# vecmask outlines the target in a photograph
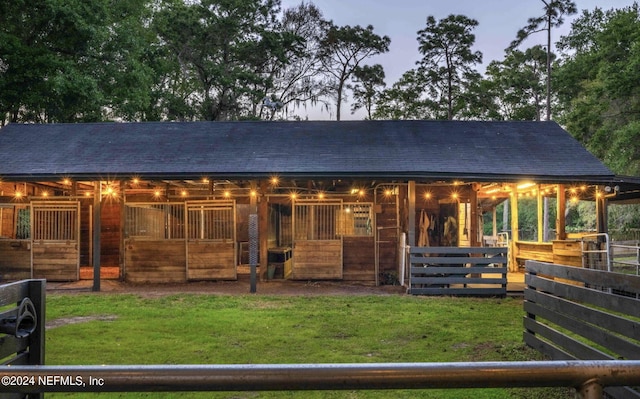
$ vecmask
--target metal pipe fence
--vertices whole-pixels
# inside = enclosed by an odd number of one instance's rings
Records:
[[[582,399],[601,398],[603,387],[611,386],[640,385],[640,361],[588,361],[481,362],[441,363],[381,363],[359,364],[201,365],[52,366],[0,366],[0,393],[89,392],[229,391],[341,390],[361,390],[522,387],[575,387]]]

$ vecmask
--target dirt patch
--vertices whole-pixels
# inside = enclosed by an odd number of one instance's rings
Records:
[[[145,284],[124,282],[116,280],[101,280],[100,294],[119,293],[129,293],[139,295],[143,297],[159,297],[184,293],[212,295],[252,295],[264,296],[279,295],[302,296],[335,295],[406,295],[406,287],[388,285],[382,286],[375,286],[371,284],[363,284],[332,281],[316,281],[310,282],[300,281],[278,280],[258,281],[256,285],[256,291],[253,295],[250,290],[250,281],[248,276],[239,276],[238,281],[216,281],[163,284],[149,283]],[[93,280],[81,280],[77,282],[65,283],[47,283],[47,290],[49,294],[70,294],[84,292],[91,292]]]
[[[46,330],[67,325],[83,323],[96,320],[103,321],[112,321],[117,319],[117,316],[113,315],[93,315],[91,316],[76,316],[72,317],[60,318],[52,320],[46,322]]]

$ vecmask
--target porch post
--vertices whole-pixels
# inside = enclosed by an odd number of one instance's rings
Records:
[[[257,211],[257,191],[254,182],[251,181],[249,226],[249,247],[250,269],[250,293],[255,293],[256,291],[257,280],[258,248],[258,243],[260,239],[259,230],[259,221]]]
[[[603,195],[599,195],[599,187],[596,187],[596,195],[595,199],[596,207],[596,233],[608,233],[607,208],[607,198]]]
[[[470,203],[470,227],[469,231],[470,237],[470,247],[477,247],[481,245],[481,240],[479,239],[480,233],[480,227],[478,211],[478,193],[480,185],[476,183],[471,184]]]
[[[99,181],[94,182],[93,223],[93,284],[92,291],[100,291],[100,282],[101,266],[100,262],[101,248],[101,242],[100,238],[101,232],[101,182]]]
[[[565,186],[560,183],[557,187],[557,208],[556,231],[556,240],[566,240],[566,199]]]
[[[260,275],[259,277],[260,281],[266,280],[268,267],[268,239],[269,217],[269,210],[267,198],[268,181],[260,181],[260,190],[259,192],[260,196],[258,205],[259,225],[259,248],[260,270]]]
[[[517,256],[518,247],[517,243],[519,239],[519,229],[518,206],[518,198],[517,185],[512,185],[512,189],[510,197],[511,215],[511,235],[510,246],[511,244],[510,253],[510,261],[511,271],[518,271]]]
[[[416,222],[415,218],[416,214],[416,181],[408,181],[408,228],[407,241],[410,248],[415,247],[416,243],[415,234]]]
[[[536,186],[537,202],[537,242],[541,244],[544,240],[544,219],[543,198],[540,184]]]

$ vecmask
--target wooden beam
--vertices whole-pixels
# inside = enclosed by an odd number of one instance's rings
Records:
[[[557,187],[557,208],[556,231],[556,240],[566,240],[566,199],[565,186],[560,183]]]
[[[469,230],[470,238],[470,246],[475,247],[481,246],[481,240],[479,239],[480,233],[480,227],[478,211],[478,192],[480,188],[480,184],[475,183],[471,185],[470,196],[470,232]]]
[[[269,186],[269,181],[263,179],[260,183],[258,208],[259,222],[259,243],[260,275],[260,280],[263,281],[267,279],[268,259],[268,240],[269,218],[269,206],[267,194]]]
[[[416,225],[416,181],[409,181],[408,184],[408,241],[407,239],[408,244],[411,248],[415,247],[416,243],[415,233]]]
[[[537,191],[536,189],[537,194],[536,199],[537,197],[537,242],[542,243],[544,240],[544,217],[543,200],[541,186],[537,184]]]
[[[93,284],[92,291],[100,291],[101,263],[100,265],[101,249],[101,181],[95,181],[94,186],[93,233],[92,231],[93,237]]]

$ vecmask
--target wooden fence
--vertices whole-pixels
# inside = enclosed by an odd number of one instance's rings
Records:
[[[0,286],[0,337],[0,367],[14,367],[40,365],[44,365],[45,349],[44,323],[45,317],[45,280],[23,280],[21,281]],[[23,398],[24,394],[14,393],[12,394],[3,394],[1,398]],[[12,380],[3,375],[2,385],[9,385]],[[27,396],[31,398],[43,398],[42,394],[34,393]]]
[[[416,295],[433,295],[506,296],[507,288],[507,268],[508,250],[504,247],[416,247],[410,249],[410,293]]]
[[[524,309],[526,313],[524,320],[524,342],[555,360],[640,360],[640,300],[636,299],[640,289],[640,277],[631,275],[530,261],[526,261],[526,282]],[[640,398],[640,391],[627,387],[610,387],[604,391],[613,398]]]

